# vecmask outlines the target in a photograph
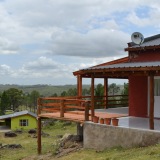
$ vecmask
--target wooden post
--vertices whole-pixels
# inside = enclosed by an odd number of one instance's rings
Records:
[[[89,103],[85,103],[85,121],[89,121]]]
[[[65,110],[64,105],[64,100],[61,100],[60,109],[60,117],[64,117],[64,108]]]
[[[91,115],[93,121],[94,114],[95,116],[94,109],[94,77],[92,75],[91,82]]]
[[[80,97],[82,96],[82,77],[83,76],[79,75],[77,77],[77,96]]]
[[[107,109],[108,107],[108,78],[104,78],[104,96],[105,104],[104,108]]]
[[[79,141],[83,141],[83,125],[82,125],[79,123],[77,123],[77,136],[79,137]]]
[[[38,117],[38,130],[37,141],[38,149],[37,147],[38,154],[41,154],[41,119],[42,118]]]
[[[150,93],[150,108],[149,119],[150,129],[154,130],[154,77],[152,74],[150,77],[150,91],[149,89]]]

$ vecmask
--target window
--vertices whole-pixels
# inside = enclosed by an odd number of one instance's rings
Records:
[[[20,119],[19,123],[21,123],[18,125],[23,126],[28,126],[28,119]]]
[[[155,79],[154,82],[154,95],[156,96],[160,96],[160,79]]]

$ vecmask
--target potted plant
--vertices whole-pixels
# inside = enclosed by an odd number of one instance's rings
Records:
[[[100,118],[100,124],[104,124],[104,118]]]
[[[98,123],[99,119],[99,117],[95,116],[93,118],[93,122],[96,123]]]
[[[119,119],[115,118],[112,118],[112,125],[114,126],[118,126]]]
[[[110,125],[111,123],[111,118],[105,118],[104,120],[106,125]]]

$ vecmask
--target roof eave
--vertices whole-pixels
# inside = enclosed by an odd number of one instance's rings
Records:
[[[126,57],[125,57],[111,61],[104,63],[94,66],[87,68],[90,69],[94,67],[102,66],[107,65],[117,64],[121,63],[128,62],[129,58],[128,56]],[[81,70],[80,70],[73,72],[73,75],[76,76],[84,73],[83,72],[84,69],[83,69]]]
[[[145,50],[149,50],[154,49],[152,50],[159,49],[160,49],[160,45],[156,45],[152,46],[146,46],[142,47],[142,46],[134,48],[132,47],[125,48],[124,51],[136,51]]]

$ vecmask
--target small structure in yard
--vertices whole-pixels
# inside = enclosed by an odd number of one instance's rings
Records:
[[[10,130],[25,129],[30,129],[37,128],[37,115],[33,113],[26,110],[24,111],[18,112],[14,112],[16,113],[6,115],[0,116],[0,120],[5,120],[5,125],[10,127],[12,129]]]
[[[53,118],[57,119],[74,121],[80,123],[84,123],[84,139],[86,146],[92,146],[94,149],[94,145],[92,142],[96,143],[98,141],[103,144],[101,149],[108,146],[104,145],[104,144],[109,142],[105,142],[104,138],[111,135],[112,131],[117,132],[121,132],[122,136],[126,138],[128,135],[128,142],[130,137],[136,140],[132,137],[139,133],[139,137],[151,137],[151,139],[154,139],[150,144],[156,143],[160,142],[159,131],[154,132],[156,136],[151,136],[152,134],[150,130],[154,130],[156,126],[154,122],[160,118],[160,34],[143,39],[143,43],[139,45],[132,42],[128,43],[128,47],[123,50],[128,51],[128,55],[126,57],[116,60],[108,62],[91,67],[83,69],[73,72],[74,76],[77,76],[77,97],[56,97],[40,98],[38,101],[38,153],[42,152],[41,151],[41,118]],[[108,78],[115,79],[128,79],[129,83],[129,95],[123,95],[127,97],[123,99],[125,107],[127,103],[129,109],[127,114],[107,113],[110,102],[115,102],[116,106],[120,104],[116,102],[118,98],[112,97],[116,100],[110,100],[110,96],[108,94]],[[147,119],[147,125],[149,131],[141,131],[126,129],[123,125],[126,123],[121,124],[122,129],[118,127],[109,126],[102,127],[103,129],[98,130],[99,125],[86,121],[92,121],[94,116],[97,116],[101,118],[119,118],[121,123],[121,117],[127,116],[128,119],[135,120],[131,117],[143,118]],[[104,80],[104,96],[100,97],[95,96],[95,79],[100,78]],[[82,96],[83,78],[87,78],[91,80],[91,96]],[[104,107],[104,112],[95,111],[99,104]],[[123,138],[121,138],[117,144],[123,146]],[[140,124],[139,121],[136,124],[135,129]],[[126,124],[131,128],[130,121]],[[133,145],[137,145],[137,141],[134,141]],[[110,136],[107,140],[113,141]],[[143,129],[143,124],[142,124],[139,129]],[[104,135],[98,138],[99,134]],[[96,133],[92,128],[96,129]],[[86,143],[88,138],[90,140]],[[108,133],[110,129],[111,133]],[[79,111],[74,111],[77,109]],[[154,138],[156,137],[156,141]]]

